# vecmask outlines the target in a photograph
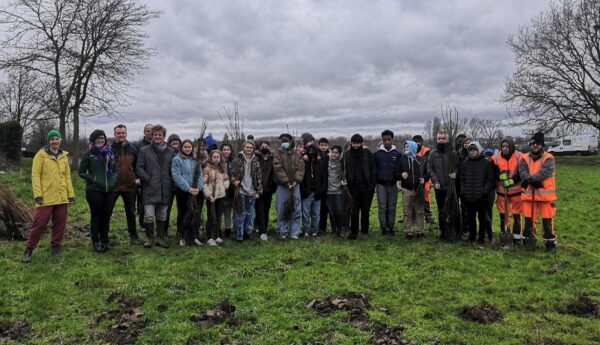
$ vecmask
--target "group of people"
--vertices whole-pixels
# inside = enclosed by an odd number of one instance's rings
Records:
[[[144,127],[144,138],[134,143],[127,141],[127,126],[120,124],[114,127],[114,140],[111,144],[103,130],[94,130],[79,165],[79,176],[86,181],[85,195],[90,209],[90,232],[93,252],[110,251],[109,230],[114,206],[120,195],[124,205],[131,245],[168,247],[169,217],[175,199],[177,208],[176,231],[180,245],[217,245],[230,237],[239,242],[250,239],[257,233],[261,241],[268,240],[269,213],[273,194],[276,194],[277,235],[281,240],[320,236],[326,230],[328,217],[333,236],[342,236],[342,229],[349,228],[348,239],[357,239],[359,233],[368,234],[370,209],[375,193],[377,197],[379,226],[382,235],[395,235],[398,192],[402,194],[404,236],[408,239],[424,237],[424,222],[433,223],[430,190],[433,185],[438,209],[438,221],[442,240],[468,235],[468,240],[483,249],[486,235],[492,240],[492,208],[495,200],[501,219],[501,233],[512,233],[509,241],[501,234],[501,245],[509,246],[522,242],[535,245],[537,213],[541,214],[544,241],[547,249],[554,252],[556,240],[552,221],[555,211],[554,157],[545,151],[543,134],[537,132],[530,141],[531,153],[525,154],[516,151],[511,138],[504,139],[499,150],[483,150],[479,143],[459,134],[454,149],[445,130],[437,132],[435,149],[424,147],[420,134],[402,143],[401,150],[394,145],[394,133],[388,129],[381,133],[381,142],[374,152],[363,146],[363,137],[356,133],[344,147],[337,145],[330,146],[327,138],[315,139],[309,132],[296,139],[289,133],[280,134],[278,147],[272,151],[269,141],[261,141],[257,146],[251,137],[243,143],[241,151],[236,153],[230,143],[225,142],[220,145],[210,136],[195,141],[183,140],[173,133],[165,140],[167,132],[163,126],[149,124]],[[32,168],[32,185],[36,206],[22,261],[31,262],[33,252],[46,225],[52,220],[51,254],[58,256],[67,218],[67,204],[75,202],[67,152],[60,150],[61,133],[52,129],[47,136],[49,143],[36,154]],[[140,240],[137,229],[138,222],[145,235],[145,241]],[[202,211],[205,205],[207,218],[203,222]],[[526,220],[521,227],[521,214]]]

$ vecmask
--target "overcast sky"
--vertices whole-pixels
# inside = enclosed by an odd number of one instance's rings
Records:
[[[121,109],[122,119],[89,118],[82,128],[89,134],[94,127],[109,130],[119,121],[128,125],[131,140],[139,138],[144,123],[160,123],[167,127],[168,134],[177,133],[184,139],[196,136],[201,118],[208,118],[208,131],[221,139],[225,128],[216,113],[237,100],[247,135],[276,135],[287,130],[299,134],[308,130],[316,137],[333,135],[376,134],[387,128],[399,133],[419,134],[427,120],[440,113],[440,106],[456,106],[463,117],[505,118],[505,109],[498,101],[506,79],[515,68],[512,55],[506,44],[507,37],[548,7],[548,0],[419,0],[388,1],[368,0],[205,1],[191,0],[163,1],[151,0],[149,6],[164,13],[148,27],[148,45],[159,52],[149,61],[148,68],[135,81],[130,106]]]

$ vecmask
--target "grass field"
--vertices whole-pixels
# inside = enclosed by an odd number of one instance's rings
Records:
[[[129,246],[126,237],[124,215],[120,201],[113,218],[111,234],[115,249],[105,254],[92,253],[87,238],[71,226],[60,258],[50,257],[48,235],[43,239],[30,265],[20,263],[23,242],[0,240],[0,343],[9,342],[5,322],[26,321],[31,328],[23,327],[24,336],[13,342],[28,344],[104,344],[108,343],[175,344],[375,344],[374,332],[381,327],[404,326],[403,339],[421,344],[600,344],[600,318],[567,314],[567,305],[584,293],[600,302],[600,244],[598,235],[600,194],[600,162],[598,157],[559,157],[557,169],[558,200],[555,224],[559,238],[557,254],[488,248],[482,251],[462,243],[439,243],[431,233],[421,241],[409,241],[400,236],[383,238],[375,231],[352,242],[325,237],[288,242],[279,241],[235,243],[227,242],[221,247],[147,249]],[[323,315],[306,306],[313,299],[322,300],[352,291],[364,293],[370,303],[360,322],[353,322],[348,311],[336,311]],[[464,320],[457,315],[462,306],[477,304],[483,300],[494,305],[503,313],[502,319],[488,325]],[[204,313],[227,297],[237,310],[223,322],[207,328],[199,328],[190,318]],[[24,167],[21,171],[0,175],[0,182],[9,184],[24,201],[32,202],[29,171]],[[86,224],[89,218],[81,179],[75,175],[77,202],[70,210],[70,224]],[[371,228],[376,229],[376,211],[372,209]]]

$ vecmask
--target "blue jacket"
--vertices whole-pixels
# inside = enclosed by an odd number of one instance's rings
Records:
[[[191,158],[182,158],[180,153],[173,158],[171,168],[172,177],[177,187],[178,188],[183,191],[187,191],[192,185],[194,172],[197,164],[195,160]],[[203,173],[201,167],[199,167],[200,170],[198,176],[197,188],[202,191],[203,185]]]
[[[383,185],[390,186],[395,184],[397,180],[395,175],[396,169],[396,165],[398,160],[402,155],[394,146],[388,151],[381,145],[378,150],[374,153],[377,181],[377,183]]]

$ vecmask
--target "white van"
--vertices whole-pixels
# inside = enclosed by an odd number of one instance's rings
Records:
[[[548,148],[548,152],[557,155],[583,155],[598,154],[598,137],[595,135],[575,135],[573,136],[567,136],[560,138],[553,142],[550,148]]]

